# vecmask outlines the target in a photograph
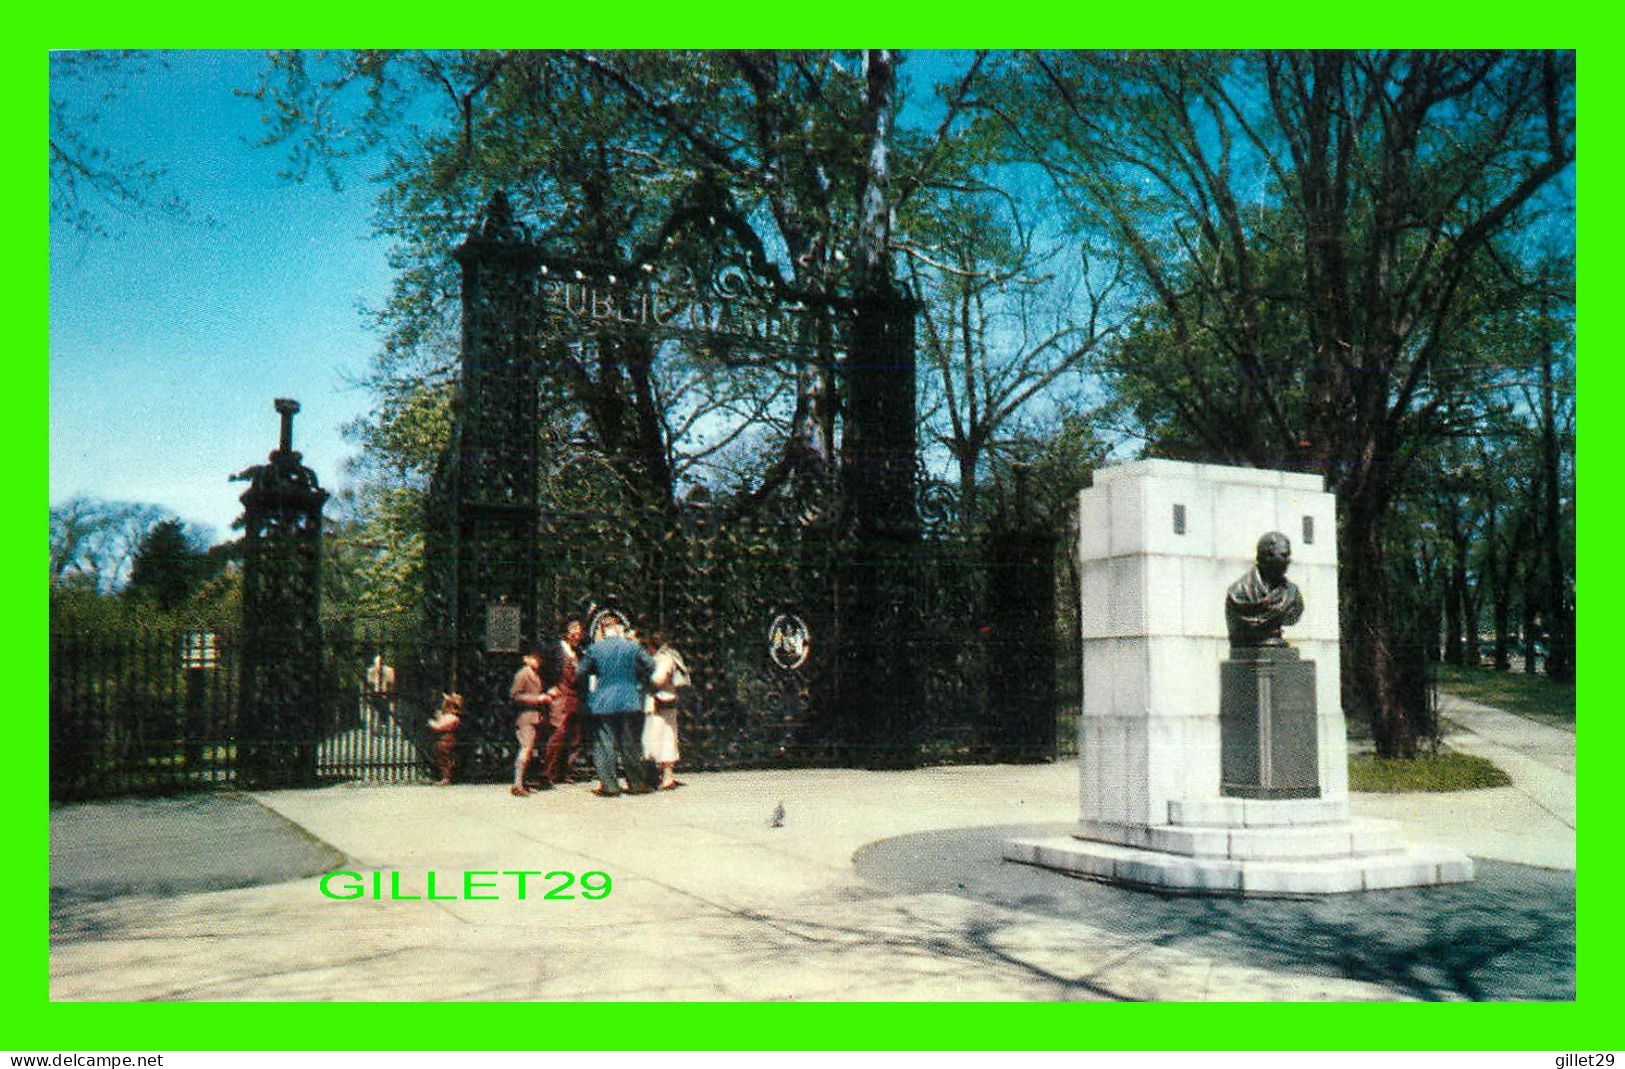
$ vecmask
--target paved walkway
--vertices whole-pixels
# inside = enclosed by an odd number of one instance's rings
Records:
[[[1445,724],[1444,741],[1453,749],[1486,757],[1508,774],[1513,784],[1502,788],[1437,794],[1353,795],[1350,808],[1355,815],[1401,820],[1414,841],[1454,846],[1475,858],[1489,858],[1571,870],[1575,867],[1576,734],[1442,693],[1439,712]]]
[[[1069,765],[934,768],[896,773],[820,770],[695,774],[676,792],[603,801],[581,785],[514,800],[498,785],[349,787],[267,793],[218,803],[238,832],[211,839],[256,852],[255,824],[270,830],[294,879],[257,886],[194,891],[171,878],[163,894],[130,882],[86,883],[85,850],[120,856],[117,840],[85,834],[133,821],[126,806],[152,806],[151,827],[186,829],[150,802],[76,806],[53,812],[52,998],[63,999],[1209,1000],[1573,998],[1572,743],[1564,782],[1556,741],[1468,708],[1450,711],[1464,747],[1501,747],[1513,755],[1513,787],[1466,796],[1355,796],[1356,814],[1395,816],[1415,839],[1439,837],[1489,861],[1474,884],[1285,903],[1172,897],[1107,887],[998,860],[998,844],[1010,833],[1063,830],[1076,818],[1076,770]],[[329,900],[309,874],[331,867],[331,849],[354,871],[400,871],[403,892],[421,894],[430,870],[445,888],[467,870],[601,871],[615,880],[602,901],[517,899],[506,883],[500,901]],[[192,838],[153,833],[134,852],[184,870]]]

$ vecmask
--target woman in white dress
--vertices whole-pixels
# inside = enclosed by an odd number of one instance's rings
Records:
[[[642,745],[646,758],[657,766],[661,777],[656,789],[669,790],[681,785],[674,775],[674,767],[679,758],[677,723],[680,688],[687,685],[688,671],[680,655],[667,641],[663,633],[655,632],[645,641],[646,649],[651,653],[655,665],[649,680],[649,692],[645,700],[645,715]]]

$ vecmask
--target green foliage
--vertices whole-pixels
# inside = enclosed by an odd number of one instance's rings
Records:
[[[1072,522],[1077,493],[1091,482],[1093,472],[1104,460],[1110,447],[1098,434],[1091,412],[1060,409],[1047,420],[1031,420],[1027,433],[1011,438],[990,467],[989,509],[995,513],[1010,515],[1024,512],[1045,518],[1056,530],[1067,529]]]
[[[165,518],[158,506],[75,498],[50,509],[51,547],[50,621],[53,632],[93,633],[112,637],[122,632],[202,628],[216,630],[235,629],[240,615],[241,586],[238,543],[230,542],[202,549],[202,539],[177,518]]]
[[[362,446],[363,452],[353,473],[368,479],[381,480],[391,484],[423,485],[450,441],[455,393],[452,382],[406,378],[399,380],[378,380],[373,385],[377,401],[372,410],[345,429],[349,437]]]
[[[129,599],[150,601],[162,612],[172,612],[187,601],[202,582],[224,567],[224,559],[218,555],[212,556],[199,547],[196,539],[187,532],[182,520],[162,520],[152,527],[137,546],[132,561],[129,578],[122,595]]]
[[[1563,295],[1571,285],[1570,264],[1559,261],[1536,264],[1533,283],[1524,282],[1522,305],[1498,310],[1487,318],[1464,361],[1473,364],[1482,386],[1458,397],[1449,410],[1440,414],[1438,435],[1415,440],[1390,520],[1387,541],[1406,550],[1397,563],[1432,615],[1430,630],[1444,633],[1444,658],[1455,663],[1478,658],[1480,637],[1492,632],[1500,651],[1509,655],[1521,640],[1553,637],[1550,570],[1560,571],[1560,594],[1573,590],[1573,501],[1572,437],[1573,403],[1572,320],[1550,309],[1564,307]],[[1558,508],[1547,511],[1547,491],[1554,481]]]
[[[233,559],[228,561],[221,569],[202,581],[175,613],[176,621],[189,628],[218,631],[234,631],[240,626],[242,615],[242,574],[240,562]],[[232,543],[229,548],[233,553],[237,547]]]
[[[341,494],[336,501],[338,515],[324,527],[321,607],[324,624],[328,629],[359,625],[371,631],[409,632],[419,624],[422,612],[426,492],[418,487],[393,485],[380,480]]]
[[[139,503],[115,502],[81,496],[51,507],[49,511],[50,547],[50,580],[53,586],[65,580],[85,580],[95,589],[108,592],[118,588],[127,578],[129,564],[137,546],[164,514],[157,506]]]
[[[241,619],[241,567],[232,562],[205,578],[200,579],[184,600],[166,609],[151,597],[127,597],[99,592],[85,577],[74,577],[51,587],[48,614],[52,633],[100,636],[109,640],[130,634],[169,633],[185,630],[236,631]]]
[[[1352,791],[1373,793],[1442,792],[1483,789],[1506,786],[1513,782],[1506,773],[1484,757],[1445,750],[1441,750],[1405,760],[1389,759],[1367,754],[1352,756],[1349,763],[1349,786]]]
[[[1300,295],[1302,264],[1292,244],[1277,244],[1274,236],[1261,238],[1255,265],[1262,292],[1251,327],[1257,348],[1253,373],[1238,373],[1233,340],[1226,335],[1218,310],[1225,298],[1211,289],[1212,264],[1197,261],[1173,269],[1196,309],[1189,311],[1198,325],[1182,321],[1157,302],[1142,302],[1129,325],[1103,349],[1099,365],[1112,399],[1107,416],[1118,430],[1146,442],[1149,454],[1176,459],[1279,465],[1300,453],[1305,432],[1290,430],[1308,425],[1312,368],[1307,324]]]

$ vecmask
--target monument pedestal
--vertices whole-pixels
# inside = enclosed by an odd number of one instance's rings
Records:
[[[1270,897],[1291,897],[1459,882],[1473,878],[1472,861],[1455,850],[1407,845],[1392,822],[1349,819],[1346,800],[1220,798],[1169,803],[1169,819],[1163,824],[1135,825],[1082,821],[1073,835],[1006,841],[1003,858],[1101,880],[1164,891]]]
[[[1079,730],[1080,819],[1071,836],[1008,841],[1003,857],[1107,881],[1180,892],[1291,896],[1458,882],[1472,878],[1472,861],[1455,850],[1408,846],[1392,824],[1348,818],[1346,741],[1340,694],[1335,501],[1317,476],[1150,459],[1098,470],[1092,487],[1081,492],[1079,543],[1083,685]],[[1275,529],[1294,539],[1291,574],[1304,596],[1303,618],[1291,628],[1293,647],[1230,648],[1224,610],[1226,587],[1252,565],[1260,535]]]
[[[1221,796],[1257,799],[1295,799],[1319,797],[1315,691],[1315,662],[1301,660],[1297,650],[1283,646],[1231,648],[1230,659],[1220,664],[1220,740]]]

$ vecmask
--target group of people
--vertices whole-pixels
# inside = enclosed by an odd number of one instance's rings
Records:
[[[677,719],[681,693],[690,683],[689,670],[680,653],[658,631],[640,642],[628,635],[625,622],[613,613],[605,613],[594,641],[583,650],[587,628],[579,618],[568,622],[558,643],[556,663],[542,647],[527,651],[510,687],[518,748],[510,793],[521,798],[531,793],[525,781],[545,721],[549,729],[542,751],[542,780],[549,788],[565,782],[580,750],[584,726],[591,723],[593,765],[598,781],[593,793],[609,799],[623,793],[640,794],[680,787],[673,771],[679,759]],[[435,751],[442,784],[451,782],[456,745],[456,732],[462,713],[460,696],[448,695],[439,715],[428,726],[441,735]],[[543,679],[544,664],[553,678],[550,684]]]

